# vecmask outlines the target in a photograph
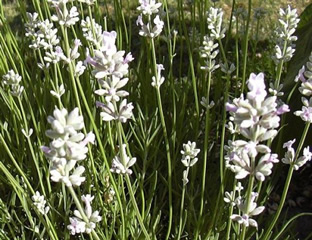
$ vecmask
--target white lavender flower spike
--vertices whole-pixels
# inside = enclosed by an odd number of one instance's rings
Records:
[[[280,9],[279,13],[280,17],[279,21],[279,25],[275,32],[276,36],[275,56],[272,58],[274,59],[276,63],[278,63],[283,60],[284,62],[289,61],[292,57],[295,51],[294,44],[293,44],[297,39],[297,37],[292,35],[295,33],[298,24],[300,20],[298,17],[296,9],[290,9],[292,8],[288,5],[289,6],[285,9]]]
[[[13,70],[9,70],[7,74],[3,75],[2,80],[3,78],[3,84],[6,85],[10,86],[11,90],[10,93],[14,96],[19,97],[22,93],[24,89],[24,87],[20,85],[20,80],[21,82],[22,78],[19,74],[14,72]]]
[[[51,1],[53,6],[54,7],[56,11],[56,15],[51,16],[52,21],[57,21],[60,25],[64,25],[65,27],[69,27],[73,25],[77,22],[79,21],[79,14],[76,6],[72,6],[68,12],[68,10],[66,5],[67,1]]]
[[[50,209],[49,206],[46,206],[46,200],[45,200],[43,195],[39,195],[41,194],[37,191],[36,191],[35,195],[33,195],[31,199],[32,199],[34,204],[38,210],[38,211],[44,215],[48,213],[49,209]]]
[[[108,76],[114,75],[115,77],[122,78],[128,74],[128,70],[129,64],[133,59],[131,53],[128,53],[124,58],[125,51],[117,51],[117,46],[116,48],[115,42],[118,34],[114,31],[110,32],[103,32],[102,39],[100,43],[99,50],[94,50],[94,57],[90,56],[87,50],[87,58],[85,62],[91,65],[94,69],[91,73],[98,79],[102,79]]]
[[[207,13],[208,17],[207,18],[208,29],[212,32],[210,32],[210,37],[213,39],[219,40],[225,37],[225,34],[224,34],[226,30],[224,27],[222,30],[222,26],[223,10],[220,8],[216,8],[210,7],[209,11]]]
[[[156,88],[159,88],[163,83],[165,79],[162,75],[161,77],[161,71],[165,69],[164,68],[162,64],[157,64],[157,76],[153,76],[152,78],[152,82],[151,85]]]
[[[132,103],[127,103],[127,100],[125,99],[120,103],[119,108],[120,109],[115,109],[115,106],[110,102],[106,103],[108,104],[102,104],[104,103],[97,102],[97,107],[101,107],[103,111],[102,111],[100,115],[101,115],[103,121],[108,121],[117,120],[123,123],[124,123],[133,116],[132,111],[134,107],[133,107]]]
[[[182,163],[186,168],[187,169],[183,171],[183,177],[182,179],[184,187],[189,181],[188,178],[189,168],[195,165],[195,164],[198,160],[198,158],[196,157],[200,151],[200,149],[196,149],[196,142],[187,141],[189,142],[187,144],[183,144],[183,150],[181,150],[182,157],[181,161]]]
[[[156,1],[154,0],[139,0],[140,6],[136,8],[145,15],[151,15],[157,13],[158,13],[159,10],[157,10],[161,7],[162,3],[156,3]]]
[[[86,180],[82,175],[85,169],[82,165],[75,168],[77,162],[85,159],[88,149],[86,146],[89,142],[94,143],[94,133],[89,133],[86,137],[83,133],[79,132],[84,126],[83,117],[79,115],[78,107],[69,113],[65,108],[61,109],[55,108],[53,115],[48,117],[48,121],[51,125],[52,129],[47,130],[46,135],[53,140],[52,141],[49,146],[42,146],[41,148],[44,153],[50,160],[52,164],[50,171],[51,180],[55,182],[63,182],[67,186],[79,186]]]

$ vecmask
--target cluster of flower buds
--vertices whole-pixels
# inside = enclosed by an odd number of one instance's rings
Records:
[[[216,63],[215,59],[219,52],[218,47],[219,46],[218,43],[215,43],[213,38],[212,38],[208,36],[204,36],[203,44],[204,45],[200,47],[200,56],[205,59],[205,65],[200,67],[202,70],[212,72],[218,68],[219,68],[220,65]]]
[[[103,40],[103,33],[102,26],[95,22],[95,20],[90,18],[88,15],[85,20],[83,19],[81,20],[81,24],[83,35],[89,43],[93,45],[95,49],[99,49]]]
[[[129,79],[123,77],[128,74],[129,63],[133,60],[131,53],[128,53],[124,58],[125,51],[118,51],[115,43],[117,35],[115,31],[109,32],[104,31],[102,34],[102,39],[100,43],[100,47],[98,50],[94,50],[94,57],[87,55],[86,63],[90,64],[94,69],[92,72],[95,77],[98,81],[102,88],[95,91],[96,94],[105,97],[106,103],[97,102],[97,106],[102,108],[101,116],[103,121],[109,121],[116,120],[125,123],[128,119],[132,117],[132,112],[133,108],[132,103],[127,103],[126,99],[122,100],[118,108],[117,104],[121,99],[121,98],[129,95],[128,92],[119,89],[125,86]]]
[[[20,82],[22,78],[19,74],[14,72],[13,70],[9,70],[7,74],[3,75],[3,84],[6,85],[10,86],[11,90],[10,93],[14,96],[20,96],[24,89],[24,87],[20,85]]]
[[[242,94],[240,98],[233,99],[233,103],[227,103],[226,108],[231,114],[229,126],[232,126],[232,132],[236,132],[244,136],[249,141],[241,140],[229,141],[229,145],[225,147],[227,152],[226,161],[226,166],[235,173],[235,177],[238,179],[242,179],[250,174],[254,176],[260,181],[264,181],[266,176],[270,175],[274,163],[278,162],[277,155],[271,153],[271,149],[265,145],[259,143],[264,141],[271,140],[276,136],[281,114],[289,111],[288,106],[284,104],[278,107],[276,95],[267,97],[267,93],[263,73],[256,75],[252,73],[248,81],[249,93],[248,91],[246,100]],[[259,158],[259,153],[264,155]]]
[[[99,49],[94,51],[94,57],[90,56],[88,51],[86,62],[92,66],[94,70],[92,72],[96,79],[102,79],[108,77],[114,76],[120,79],[124,76],[128,74],[129,63],[133,60],[131,53],[128,53],[124,58],[125,51],[118,51],[116,44],[117,33],[115,31],[109,32],[104,31],[102,34],[102,38]]]
[[[282,162],[286,164],[290,164],[293,165],[295,170],[297,170],[305,164],[306,162],[311,160],[312,158],[312,154],[309,149],[309,147],[305,147],[303,151],[303,156],[296,158],[296,154],[294,149],[292,146],[295,141],[295,139],[294,139],[284,143],[283,148],[288,148],[283,159],[282,157]]]
[[[77,162],[84,160],[88,151],[87,144],[90,143],[94,143],[95,137],[92,132],[88,133],[86,136],[79,131],[84,127],[83,117],[79,115],[78,107],[69,113],[65,108],[61,109],[55,108],[53,115],[48,117],[48,121],[51,125],[52,129],[47,130],[46,135],[53,140],[48,147],[46,146],[41,147],[46,156],[50,159],[51,163],[50,176],[51,174],[51,180],[55,182],[63,182],[67,186],[79,186],[86,180],[82,175],[85,170],[84,166],[76,166]]]
[[[241,183],[242,182],[238,182],[236,186],[235,187],[234,191],[228,192],[226,190],[224,200],[227,204],[228,203],[232,205],[232,206],[236,206],[238,201],[237,202],[236,193],[238,194],[238,199],[240,199],[241,193],[242,190],[244,189]]]
[[[235,199],[235,203],[240,211],[240,214],[235,214],[231,215],[231,220],[236,221],[240,224],[242,224],[246,226],[247,227],[252,226],[257,228],[258,226],[257,222],[253,219],[250,217],[258,215],[264,211],[265,207],[263,206],[257,207],[256,198],[258,197],[258,193],[252,192],[251,195],[250,201],[239,196],[239,197]]]
[[[62,48],[58,45],[60,41],[57,35],[57,29],[53,27],[53,24],[49,20],[41,21],[38,19],[38,15],[36,12],[32,14],[31,13],[27,13],[28,22],[26,24],[26,36],[30,38],[32,42],[29,47],[36,50],[43,49],[45,54],[44,57],[44,63],[39,63],[38,66],[43,69],[49,68],[50,64],[55,64],[62,60],[69,62],[63,52]]]
[[[78,0],[79,2],[84,3],[90,6],[92,6],[95,2],[97,0]]]
[[[162,76],[161,75],[161,71],[165,69],[162,64],[157,64],[157,75],[152,77],[152,81],[151,85],[156,88],[158,89],[162,85],[165,80],[166,79]]]
[[[182,163],[186,168],[187,169],[183,171],[183,177],[182,182],[183,180],[183,185],[185,185],[189,182],[188,178],[189,168],[195,165],[195,164],[198,160],[197,156],[200,151],[200,149],[196,149],[196,142],[191,142],[189,140],[187,144],[183,144],[183,150],[181,150],[182,157],[181,161]]]
[[[279,24],[275,32],[276,36],[275,56],[273,58],[277,64],[281,61],[289,61],[292,57],[295,51],[294,44],[294,43],[297,39],[297,37],[292,35],[295,33],[298,24],[300,20],[298,17],[297,10],[292,8],[288,5],[289,6],[285,9],[280,9],[279,14],[280,15]]]
[[[25,35],[31,39],[31,43],[29,47],[36,50],[43,49],[44,51],[44,55],[43,60],[45,61],[38,64],[41,69],[45,69],[49,68],[51,64],[56,64],[62,60],[64,64],[68,64],[72,61],[76,60],[80,55],[78,51],[79,46],[81,46],[81,43],[79,39],[75,39],[73,46],[67,56],[64,53],[60,45],[59,46],[60,40],[57,34],[57,30],[49,20],[40,21],[38,18],[38,14],[35,11],[33,14],[27,13],[28,22],[25,25],[26,31]],[[62,25],[69,27],[75,24],[79,19],[77,9],[74,5],[68,12],[66,6],[67,0],[50,0],[50,2],[56,10],[56,14],[51,17],[52,20],[57,22]],[[74,68],[75,76],[80,76],[84,72],[85,68],[80,60]]]
[[[224,28],[222,29],[223,14],[224,14],[223,10],[220,8],[218,8],[210,7],[209,11],[207,13],[208,17],[207,18],[208,29],[210,30],[210,38],[218,40],[220,40],[225,37],[225,33],[226,29]]]
[[[82,195],[81,198],[84,203],[85,203],[84,216],[77,210],[74,211],[74,213],[75,217],[71,217],[70,220],[70,225],[67,226],[68,230],[70,230],[71,234],[73,235],[81,233],[86,233],[90,234],[92,230],[96,228],[96,223],[102,220],[102,216],[99,216],[99,212],[97,211],[92,212],[91,202],[92,202],[94,198],[95,197],[88,194],[86,195]]]
[[[79,21],[79,14],[76,6],[72,6],[69,11],[66,5],[69,1],[73,1],[71,0],[48,0],[56,10],[56,15],[52,15],[51,19],[54,21],[58,22],[60,25],[64,25],[66,27],[70,27],[74,25],[75,25],[75,23]]]
[[[127,103],[127,99],[122,99],[130,94],[126,91],[121,89],[127,84],[129,79],[124,77],[124,76],[128,74],[129,63],[133,60],[131,53],[128,53],[124,58],[125,51],[118,51],[116,44],[117,33],[115,31],[107,32],[105,31],[101,33],[101,38],[97,37],[93,38],[96,49],[92,58],[89,54],[89,50],[87,53],[87,58],[85,62],[93,67],[92,73],[97,80],[101,88],[95,91],[95,94],[105,97],[105,103],[99,102],[97,101],[96,106],[101,108],[103,110],[100,114],[103,121],[117,121],[125,124],[129,118],[131,120],[133,107],[132,103]],[[136,162],[136,158],[129,158],[126,153],[126,145],[120,146],[119,156],[117,156],[113,159],[111,171],[120,174],[132,174],[130,167]],[[98,25],[94,24],[96,32],[102,31]],[[91,24],[85,31],[91,37],[92,31],[89,34],[87,29],[93,29]],[[86,23],[86,25],[91,23],[84,22]]]
[[[299,71],[299,73],[295,79],[295,81],[301,80],[301,85],[299,88],[300,93],[304,96],[306,96],[301,98],[303,104],[302,109],[294,112],[295,115],[300,117],[303,121],[308,123],[312,123],[312,66],[312,52],[307,63],[306,64],[306,68],[304,65]],[[297,170],[301,167],[308,161],[312,160],[312,154],[309,147],[305,147],[303,151],[303,156],[298,158],[294,148],[292,146],[296,140],[294,139],[284,143],[283,147],[287,149],[284,157],[282,160],[283,163],[293,165],[294,169]],[[309,99],[305,98],[306,97],[309,97]]]
[[[50,207],[48,206],[46,206],[46,200],[45,200],[43,195],[39,195],[41,194],[37,191],[36,191],[35,195],[33,195],[31,199],[33,200],[33,203],[36,207],[39,212],[44,215],[47,214],[50,209]]]
[[[162,4],[158,3],[154,0],[139,0],[140,6],[136,8],[140,11],[140,14],[136,22],[137,26],[140,26],[141,28],[139,32],[139,35],[146,37],[153,38],[157,37],[162,31],[164,24],[165,23],[161,20],[159,14],[158,16],[159,8],[160,8]],[[147,21],[146,25],[143,20],[144,20],[144,16],[147,20]],[[158,14],[153,18],[153,22],[152,20],[152,16],[153,14]]]

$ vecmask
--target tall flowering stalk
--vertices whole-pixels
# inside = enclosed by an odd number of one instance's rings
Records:
[[[284,149],[285,147],[287,151],[285,153],[284,158],[282,158],[282,163],[289,165],[289,168],[283,191],[281,198],[280,203],[272,220],[271,223],[265,233],[263,239],[267,240],[270,236],[271,232],[277,221],[280,215],[284,205],[294,170],[297,170],[307,162],[312,160],[312,152],[310,151],[310,147],[305,147],[303,151],[303,156],[299,157],[299,155],[303,146],[308,132],[312,121],[312,104],[311,106],[312,98],[312,60],[312,52],[306,65],[307,69],[306,71],[304,66],[300,71],[299,74],[295,80],[296,82],[299,78],[301,81],[301,85],[299,88],[300,93],[305,97],[302,97],[302,102],[304,106],[302,106],[302,110],[295,111],[294,114],[300,117],[305,123],[305,127],[302,135],[300,141],[296,150],[294,149],[293,145],[297,139],[290,140],[282,145]],[[306,97],[310,97],[309,100],[305,98]]]
[[[71,225],[67,226],[73,236],[77,233],[91,233],[96,239],[100,239],[94,231],[92,231],[95,227],[95,223],[100,221],[101,219],[97,211],[92,214],[91,206],[90,204],[93,198],[89,195],[82,198],[86,205],[86,210],[82,211],[80,203],[73,189],[73,188],[81,185],[86,180],[82,175],[86,169],[81,165],[77,166],[77,164],[83,161],[87,156],[88,148],[85,146],[89,143],[94,143],[94,134],[91,132],[85,136],[84,134],[79,131],[83,129],[84,125],[83,117],[79,113],[78,107],[76,108],[69,113],[65,108],[59,110],[56,106],[52,116],[48,116],[48,121],[51,125],[52,129],[46,130],[46,135],[52,140],[49,146],[44,146],[41,148],[45,155],[51,162],[50,174],[52,182],[63,182],[68,188],[72,195],[79,210],[74,212],[76,217],[77,218],[70,218]]]
[[[101,87],[101,88],[94,92],[98,95],[103,96],[106,102],[104,103],[98,101],[95,105],[103,110],[100,114],[103,121],[108,122],[115,121],[117,128],[117,134],[119,146],[119,155],[115,156],[112,162],[111,172],[125,175],[125,179],[130,193],[130,197],[134,207],[138,220],[146,239],[149,239],[149,235],[144,225],[142,217],[138,208],[131,184],[129,176],[132,172],[130,168],[136,162],[136,158],[131,158],[126,155],[126,146],[123,142],[122,135],[123,129],[121,123],[126,123],[133,115],[132,111],[134,107],[133,107],[132,103],[127,103],[127,99],[120,100],[130,94],[124,90],[119,90],[127,84],[129,78],[124,78],[128,73],[129,64],[133,59],[131,53],[128,53],[124,58],[125,51],[118,51],[116,44],[117,33],[114,31],[108,32],[104,30],[101,36],[96,43],[97,48],[94,52],[94,56],[91,57],[89,49],[87,52],[87,58],[85,62],[90,65],[93,69],[92,73],[97,80]]]
[[[183,184],[182,194],[180,210],[180,218],[178,234],[177,239],[180,239],[182,231],[183,225],[182,227],[183,224],[182,219],[183,221],[184,202],[185,196],[186,186],[189,181],[188,179],[189,169],[195,165],[198,160],[197,156],[200,151],[200,149],[196,149],[196,142],[191,142],[189,140],[187,144],[183,144],[183,150],[181,150],[182,157],[181,161],[182,163],[186,168],[183,172],[183,176],[182,180]]]
[[[167,240],[171,232],[173,211],[172,206],[172,174],[171,157],[170,148],[166,124],[163,111],[160,90],[160,86],[164,83],[165,78],[161,76],[161,71],[165,69],[162,64],[157,64],[155,44],[154,39],[159,36],[163,29],[164,23],[160,18],[159,14],[159,8],[163,5],[160,3],[158,3],[154,0],[139,0],[140,6],[136,8],[139,10],[140,14],[138,17],[136,22],[137,26],[141,27],[139,34],[150,39],[152,52],[153,70],[152,85],[156,90],[157,98],[157,102],[160,115],[163,132],[165,141],[166,149],[168,172],[169,208],[169,216],[168,227],[166,237]],[[145,19],[148,20],[146,24],[144,23]],[[156,15],[154,19],[152,15]]]
[[[295,32],[300,19],[298,18],[297,9],[293,9],[288,5],[286,9],[280,9],[279,14],[280,18],[279,19],[278,25],[275,31],[276,37],[275,54],[273,58],[277,66],[277,71],[276,80],[274,85],[275,89],[279,89],[280,80],[283,68],[283,64],[291,59],[295,51],[295,47],[294,43],[297,39],[297,37],[293,35]]]
[[[140,14],[137,19],[136,24],[137,26],[141,27],[140,32],[139,30],[139,35],[146,37],[153,38],[157,37],[162,31],[164,24],[164,23],[160,18],[159,14],[157,14],[159,11],[160,6],[161,7],[162,3],[158,3],[154,0],[139,0],[140,6],[136,8],[140,11]],[[147,22],[148,23],[144,23],[144,18],[146,18]],[[157,15],[154,18],[153,15]]]
[[[247,220],[246,216],[258,215],[260,211],[253,212],[255,201],[255,197],[251,197],[255,179],[261,182],[265,180],[265,178],[271,174],[274,163],[280,162],[277,158],[277,154],[273,154],[268,146],[262,143],[269,140],[272,141],[276,135],[280,120],[280,115],[289,111],[288,106],[284,104],[279,106],[277,100],[276,96],[267,96],[266,86],[265,86],[263,73],[256,75],[252,73],[247,83],[249,91],[246,98],[242,95],[238,98],[235,98],[232,103],[227,103],[226,106],[231,115],[229,125],[232,133],[237,133],[243,136],[246,140],[242,139],[231,141],[225,148],[227,152],[226,161],[226,167],[235,173],[235,179],[243,179],[250,175],[246,197],[240,208],[243,216],[239,217],[234,214],[231,219],[243,225],[242,235],[242,239],[244,239],[246,229],[249,225],[257,227],[256,222]],[[243,212],[241,208],[245,209]]]

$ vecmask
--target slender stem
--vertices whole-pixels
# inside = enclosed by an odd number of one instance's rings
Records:
[[[180,212],[179,227],[177,240],[178,239],[182,238],[181,237],[182,230],[183,220],[184,203],[185,198],[186,184],[183,183],[182,195],[181,199]],[[187,174],[185,175],[188,175],[189,169],[189,167],[187,167],[186,172],[187,170]]]
[[[9,157],[12,161],[14,165],[19,173],[23,178],[32,195],[36,194],[35,193],[34,188],[33,190],[32,186],[29,181],[24,172],[20,167],[18,163],[17,163],[5,141],[1,133],[0,134],[0,139],[2,142],[7,153],[8,153]]]
[[[246,200],[244,201],[247,201],[247,205],[246,210],[248,215],[249,214],[250,202],[253,188],[254,184],[255,176],[254,178],[253,174],[250,174],[248,185],[247,194]],[[244,226],[243,224],[242,231],[240,238],[241,240],[245,240],[246,228],[245,224]],[[253,164],[255,161],[254,157],[252,160]]]
[[[179,0],[180,7],[179,8],[180,18],[182,25],[184,33],[184,36],[186,40],[189,58],[189,62],[191,71],[192,81],[194,96],[196,112],[199,117],[199,104],[197,92],[197,88],[195,72],[194,68],[193,57],[193,53],[191,47],[190,41],[189,39],[188,32],[185,19],[183,8],[183,1],[181,0]]]
[[[169,217],[168,228],[167,232],[166,239],[169,239],[170,234],[172,225],[173,210],[172,205],[172,166],[171,161],[170,148],[168,136],[167,131],[166,124],[163,111],[162,104],[161,96],[159,87],[156,88],[157,96],[157,100],[161,122],[164,137],[165,141],[167,158],[168,171],[168,175],[169,205]],[[152,52],[154,67],[154,71],[155,77],[158,77],[157,68],[156,56],[155,49],[154,40],[152,37],[151,41],[152,45]]]
[[[246,26],[244,42],[243,57],[243,67],[242,84],[241,93],[245,92],[244,91],[246,80],[247,61],[248,49],[248,42],[249,26],[251,15],[251,10],[252,0],[249,0],[248,3],[248,13]]]
[[[32,142],[30,140],[30,136],[28,137],[27,135],[27,143],[28,143],[31,154],[32,157],[35,165],[38,176],[39,181],[42,193],[46,196],[45,188],[43,183],[42,178],[41,172],[38,163],[37,158],[36,158],[32,144]],[[25,131],[26,130],[28,134],[29,132],[29,130],[25,113],[23,106],[23,105],[20,98],[18,98],[19,103],[23,118],[25,127]]]
[[[274,86],[277,90],[278,89],[280,82],[280,80],[283,68],[284,60],[283,58],[278,64],[277,69],[276,76],[276,80]],[[283,51],[283,56],[287,55],[286,54],[287,46],[287,41],[284,42]]]
[[[227,228],[225,240],[229,240],[230,238],[230,234],[231,230],[232,222],[231,216],[233,213],[234,206],[231,204],[229,211],[229,214],[227,224]],[[233,197],[235,200],[235,195],[236,191],[235,191],[237,180],[235,179],[233,183]]]
[[[291,218],[286,224],[283,224],[283,226],[281,230],[279,232],[274,238],[273,240],[275,240],[279,239],[279,238],[284,231],[289,225],[290,224],[297,218],[303,216],[311,216],[312,218],[312,213],[311,213],[305,212],[307,213],[300,213]],[[307,237],[306,239],[308,239]]]
[[[130,195],[131,200],[133,205],[135,209],[136,214],[140,225],[145,236],[145,239],[150,240],[150,237],[144,225],[144,223],[138,207],[136,201],[132,188],[130,179],[128,175],[125,176],[125,177],[127,185]]]
[[[145,239],[150,239],[149,235],[146,229],[136,201],[132,188],[130,179],[128,175],[126,174],[125,178],[129,193],[130,193],[130,197],[135,210],[136,215],[138,219],[140,225],[145,236]],[[117,128],[118,142],[119,144],[121,161],[124,166],[128,165],[127,164],[126,159],[125,161],[126,156],[124,156],[124,153],[122,149],[122,142],[123,144],[122,137],[122,126],[120,122],[117,123]],[[117,108],[117,107],[115,102],[114,101],[115,109]]]
[[[102,139],[101,138],[96,124],[95,123],[92,113],[89,107],[88,103],[84,94],[84,91],[79,81],[77,81],[77,85],[82,99],[86,109],[88,115],[95,134],[100,150],[101,153],[103,158],[106,169],[108,170],[108,174],[114,190],[117,193],[118,189],[115,180],[112,175],[110,171],[109,172],[110,167],[106,157],[105,151],[102,143]],[[123,210],[123,206],[119,195],[117,194],[116,195],[117,201],[120,208],[120,213],[122,225],[122,239],[126,239],[125,234],[126,229],[125,218]]]
[[[208,158],[208,145],[209,141],[210,123],[210,113],[209,108],[206,109],[205,124],[205,128],[204,147],[203,168],[202,177],[201,196],[200,201],[200,208],[196,230],[194,239],[198,239],[199,229],[199,225],[200,225],[203,212],[204,201],[204,197],[206,181],[207,164]],[[212,74],[210,70],[208,73],[208,77],[207,92],[206,100],[209,101],[210,96],[211,78]],[[211,66],[212,61],[209,57],[209,66]]]

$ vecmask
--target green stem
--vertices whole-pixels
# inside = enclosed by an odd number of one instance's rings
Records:
[[[85,107],[93,128],[93,130],[97,139],[97,142],[99,146],[101,154],[103,158],[105,166],[108,171],[107,171],[114,190],[116,193],[119,192],[115,181],[110,171],[110,167],[106,157],[105,151],[102,142],[98,129],[95,123],[94,118],[90,109],[88,103],[84,94],[84,91],[79,81],[77,79],[77,84],[80,94],[81,97]],[[125,218],[123,210],[123,206],[119,195],[117,193],[116,195],[117,201],[120,208],[120,213],[122,225],[122,239],[126,239],[125,234],[126,229]]]
[[[7,153],[8,153],[9,157],[18,171],[19,173],[23,178],[32,195],[36,194],[35,193],[34,188],[33,190],[32,186],[28,180],[28,179],[23,171],[20,167],[18,163],[17,163],[5,141],[1,133],[0,134],[0,139],[2,142]]]
[[[169,239],[170,234],[172,225],[172,218],[173,214],[172,203],[172,166],[171,161],[170,148],[168,136],[167,131],[166,124],[163,111],[162,104],[161,96],[159,87],[157,87],[157,101],[161,120],[161,124],[163,129],[163,133],[165,141],[166,151],[167,156],[168,174],[168,178],[169,198],[169,217],[168,228],[166,238],[166,240]],[[152,52],[154,67],[154,71],[155,77],[158,77],[157,68],[156,56],[155,49],[154,40],[152,37],[151,41],[152,45]]]
[[[187,29],[186,22],[183,9],[183,1],[181,0],[179,0],[179,11],[182,25],[184,33],[184,36],[186,40],[188,52],[189,60],[189,65],[191,70],[192,82],[193,90],[194,94],[195,106],[197,117],[199,117],[199,104],[197,92],[197,86],[195,73],[193,59],[193,51],[192,51]]]
[[[244,42],[243,57],[243,67],[242,84],[241,93],[243,93],[245,88],[246,80],[247,61],[248,49],[248,42],[249,26],[251,15],[251,10],[252,0],[249,0],[248,3],[248,13],[246,26]]]
[[[279,86],[282,73],[284,61],[284,59],[282,59],[278,64],[276,75],[276,80],[274,85],[275,89],[278,89]],[[283,56],[287,55],[286,54],[287,46],[287,41],[284,42],[283,51]]]
[[[250,174],[249,179],[247,193],[247,197],[245,201],[247,201],[247,205],[246,210],[248,215],[249,214],[250,202],[253,188],[254,184],[255,176],[254,178],[253,174]],[[244,225],[243,224],[242,231],[240,238],[241,240],[245,240],[246,230],[246,226]],[[255,159],[253,157],[252,162],[253,163],[255,163]],[[252,169],[254,168],[253,166]]]
[[[227,228],[225,240],[229,240],[230,239],[230,235],[232,222],[231,216],[233,213],[234,206],[231,204],[229,211],[229,214],[227,224]],[[237,180],[235,179],[233,183],[233,197],[235,200],[235,195],[236,191],[235,191]]]
[[[180,213],[179,226],[178,235],[177,239],[181,239],[182,228],[183,222],[183,216],[184,206],[185,194],[186,188],[186,184],[183,183],[182,196],[181,198]],[[187,174],[185,175],[188,175],[189,171],[189,167],[187,167],[186,172],[187,170]]]
[[[209,108],[206,109],[205,124],[205,128],[204,147],[203,168],[202,177],[201,196],[200,201],[200,208],[196,230],[194,239],[198,239],[199,229],[199,225],[200,225],[203,212],[204,200],[204,196],[206,180],[207,165],[208,157],[208,145],[209,141],[210,123],[210,117],[209,119],[210,113]],[[210,97],[211,77],[212,74],[210,70],[208,73],[208,77],[207,92],[206,100],[209,101]],[[211,66],[211,59],[209,59],[209,66]]]
[[[132,188],[130,179],[128,175],[125,176],[125,177],[127,185],[130,195],[131,200],[135,209],[136,214],[140,225],[145,236],[145,239],[150,240],[150,237],[144,225],[144,223],[138,207],[136,201]]]

